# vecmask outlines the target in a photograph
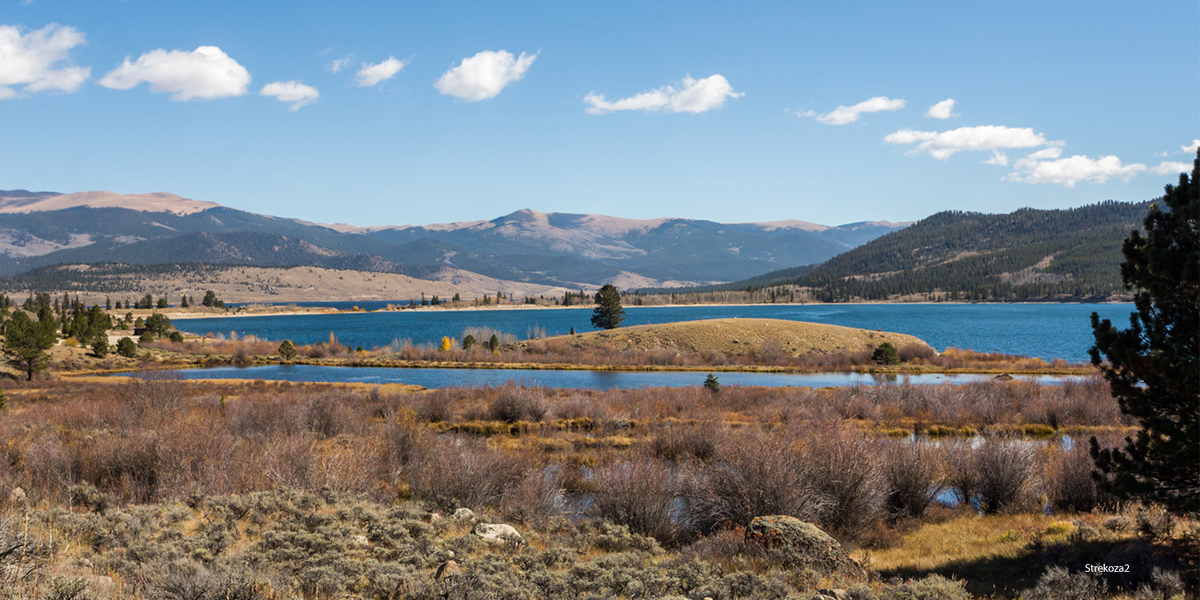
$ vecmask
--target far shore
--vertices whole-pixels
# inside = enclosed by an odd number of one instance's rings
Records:
[[[177,309],[140,309],[140,312],[152,313],[164,310],[163,314],[173,320],[208,318],[288,316],[370,313],[454,311],[539,310],[593,310],[595,305],[555,306],[520,304],[499,304],[455,307],[443,305],[396,309],[350,310],[327,306],[300,307],[284,303],[277,305],[251,305],[222,312],[181,312]],[[790,306],[843,306],[866,305],[1025,305],[1060,304],[1130,304],[1128,300],[1107,299],[1102,301],[1059,301],[965,302],[960,301],[930,302],[926,301],[916,302],[874,301],[835,303],[695,303],[642,305],[625,305],[625,309],[636,308],[738,307]],[[336,302],[388,302],[383,300],[348,300]]]

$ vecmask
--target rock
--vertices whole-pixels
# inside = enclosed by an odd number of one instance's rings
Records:
[[[468,521],[473,520],[477,517],[470,509],[466,508],[459,508],[454,511],[452,516],[454,520],[463,521]]]
[[[779,560],[788,566],[811,568],[824,575],[836,574],[859,580],[864,579],[866,574],[863,568],[855,562],[836,540],[814,525],[786,515],[758,516],[752,521],[746,535],[749,540],[762,544]]]
[[[351,547],[364,548],[369,546],[369,541],[367,537],[360,534],[361,535],[356,535],[351,538],[350,543]]]
[[[436,581],[440,581],[457,577],[461,575],[461,570],[456,561],[452,560],[448,560],[440,565],[436,571],[434,577]]]
[[[819,589],[812,598],[812,600],[848,600],[849,596],[846,590],[840,589]]]
[[[506,524],[494,524],[478,523],[474,530],[474,534],[489,543],[521,542],[523,539],[517,530],[511,526]]]
[[[25,492],[22,488],[18,487],[11,490],[8,500],[11,504],[17,506],[24,505],[27,500],[27,496]]]

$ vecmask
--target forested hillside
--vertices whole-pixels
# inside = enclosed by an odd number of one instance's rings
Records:
[[[1014,300],[1065,297],[1083,298],[1124,293],[1119,274],[1122,241],[1144,218],[1151,203],[1123,203],[1110,201],[1074,209],[1060,210],[1021,209],[1010,214],[993,215],[956,211],[939,212],[908,228],[884,236],[835,257],[810,272],[799,276],[783,271],[742,282],[743,286],[758,287],[787,284],[810,287],[814,298],[825,301],[882,300],[898,296],[926,295],[933,299],[962,300]]]

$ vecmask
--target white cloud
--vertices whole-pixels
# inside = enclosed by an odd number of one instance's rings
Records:
[[[216,46],[202,46],[191,52],[179,50],[168,51],[159,49],[143,54],[134,62],[130,62],[129,58],[99,81],[101,85],[113,89],[128,90],[146,81],[153,92],[169,92],[173,101],[186,101],[197,99],[214,99],[245,95],[252,78],[248,71]]]
[[[1124,165],[1117,156],[1104,156],[1094,159],[1081,155],[1066,158],[1042,161],[1028,157],[1018,160],[1014,166],[1014,172],[1008,176],[1009,180],[1037,184],[1046,183],[1057,184],[1073,188],[1078,181],[1088,181],[1096,183],[1104,183],[1113,178],[1127,181],[1138,173],[1147,170],[1145,165],[1137,163]]]
[[[261,96],[273,97],[282,102],[292,103],[288,110],[295,111],[306,105],[316,101],[319,97],[319,91],[315,88],[296,81],[287,81],[285,82],[275,82],[265,85],[260,92]]]
[[[1190,144],[1184,145],[1180,147],[1182,151],[1190,153],[1195,153],[1200,146],[1200,139],[1194,139]]]
[[[993,150],[1019,148],[1030,148],[1046,145],[1058,145],[1062,143],[1049,141],[1041,134],[1036,133],[1030,128],[1012,128],[1001,126],[979,126],[960,128],[943,132],[904,130],[897,131],[885,137],[884,142],[892,144],[918,144],[910,153],[927,152],[936,159],[947,159],[957,152],[968,150]]]
[[[943,120],[958,116],[953,110],[956,103],[955,99],[947,99],[931,106],[924,116]]]
[[[1032,160],[1038,160],[1057,159],[1062,155],[1063,151],[1061,147],[1051,147],[1031,153],[1024,158]]]
[[[1156,175],[1167,175],[1192,171],[1193,164],[1175,161],[1165,161],[1149,170]]]
[[[452,68],[443,74],[435,84],[435,88],[441,93],[470,101],[479,101],[495,97],[508,85],[522,79],[538,55],[522,53],[519,58],[504,50],[499,51],[483,51],[463,60],[460,65]]]
[[[681,89],[670,85],[630,97],[609,102],[602,94],[589,93],[583,100],[589,105],[585,112],[596,115],[625,110],[640,110],[652,112],[662,110],[674,113],[700,113],[722,107],[726,99],[742,97],[744,93],[735,92],[727,80],[721,74],[716,74],[699,80],[687,76],[683,78]]]
[[[376,64],[364,64],[357,74],[356,78],[360,87],[369,87],[374,86],[383,81],[392,78],[404,68],[411,61],[402,61],[390,56],[388,59]]]
[[[983,162],[986,164],[1001,166],[1008,166],[1008,158],[1005,152],[997,150],[993,150],[993,156]]]
[[[351,64],[353,54],[345,57],[333,60],[330,64],[330,71],[332,74],[336,74]]]
[[[20,95],[10,86],[23,86],[22,91],[29,93],[53,90],[69,93],[75,92],[90,75],[90,68],[64,65],[71,49],[85,42],[85,34],[71,27],[65,27],[52,23],[43,28],[23,35],[18,27],[0,25],[0,99],[11,98]]]
[[[812,117],[816,116],[816,111],[809,109],[807,110],[797,110],[795,113],[796,116],[801,117]]]
[[[845,106],[839,106],[831,112],[815,117],[819,122],[831,125],[842,125],[858,121],[862,114],[886,111],[895,111],[904,108],[906,103],[901,99],[891,99],[884,96],[872,98],[849,107]]]

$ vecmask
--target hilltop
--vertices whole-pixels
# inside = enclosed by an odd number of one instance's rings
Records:
[[[796,356],[808,354],[831,354],[872,349],[886,341],[898,348],[909,345],[932,349],[926,342],[910,335],[823,324],[773,319],[745,319],[731,318],[624,327],[618,329],[547,338],[546,344],[558,340],[579,348],[603,348],[643,351],[661,349],[694,353],[719,353],[727,355],[774,354]],[[517,346],[529,344],[524,341]]]

